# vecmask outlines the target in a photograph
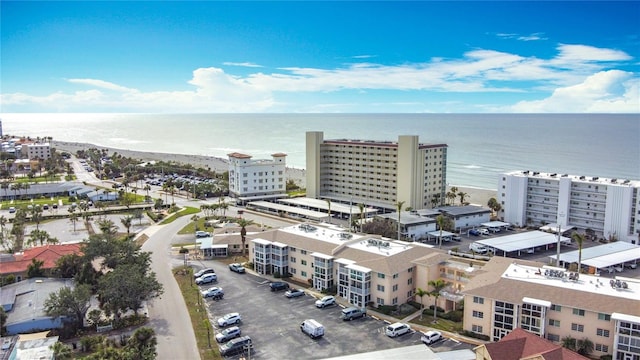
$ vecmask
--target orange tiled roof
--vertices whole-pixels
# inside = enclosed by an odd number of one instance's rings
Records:
[[[61,257],[68,254],[81,254],[81,244],[61,244],[59,245],[49,245],[25,249],[22,255],[14,255],[14,260],[0,263],[0,274],[6,274],[26,272],[33,259],[36,259],[44,262],[42,269],[53,269],[57,260]]]
[[[547,360],[589,360],[587,358],[553,343],[547,340],[520,328],[516,328],[498,342],[486,344],[485,347],[493,360],[516,360],[538,356]]]

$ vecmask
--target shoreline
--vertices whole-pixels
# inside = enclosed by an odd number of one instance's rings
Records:
[[[187,163],[196,167],[209,168],[217,172],[223,172],[228,171],[228,159],[213,156],[180,154],[142,151],[101,146],[90,143],[73,142],[53,140],[51,143],[53,147],[61,151],[66,151],[75,155],[78,150],[85,150],[89,148],[103,149],[107,150],[110,154],[117,153],[123,156],[131,158],[139,159],[143,161],[162,161],[182,163]],[[497,190],[471,186],[453,185],[448,185],[447,190],[453,186],[457,187],[459,191],[465,192],[468,196],[467,201],[471,204],[486,207],[490,198],[497,198]],[[287,180],[292,180],[300,187],[306,187],[306,170],[287,166],[286,171]]]

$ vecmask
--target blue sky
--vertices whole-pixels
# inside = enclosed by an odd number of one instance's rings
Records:
[[[262,113],[342,112],[347,113],[640,113],[640,1],[609,2],[435,1],[388,2],[296,1],[281,2],[209,1],[163,2],[155,1],[133,2],[126,1],[72,2],[1,1],[0,113],[25,112]]]

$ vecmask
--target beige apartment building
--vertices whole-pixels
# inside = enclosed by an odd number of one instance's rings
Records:
[[[229,178],[229,195],[236,198],[239,203],[244,203],[250,201],[264,199],[273,199],[281,197],[286,197],[286,154],[282,153],[275,153],[271,155],[271,159],[253,159],[251,155],[236,152],[228,154],[229,164],[228,170]]]
[[[347,139],[325,140],[322,132],[306,132],[306,189],[308,197],[326,199],[346,203],[361,203],[386,210],[397,210],[397,202],[404,202],[404,208],[422,209],[431,207],[434,196],[444,199],[446,191],[446,176],[447,144],[423,144],[419,142],[418,136],[410,135],[399,136],[397,141],[351,140]]]
[[[23,143],[21,149],[21,153],[24,158],[33,160],[36,159],[45,160],[51,158],[51,148],[50,143],[38,143],[35,142],[31,143]]]
[[[248,235],[250,260],[254,265],[254,270],[261,274],[290,274],[295,280],[309,283],[312,287],[318,290],[335,288],[337,295],[355,306],[378,305],[399,305],[414,299],[415,289],[419,287],[426,288],[427,284],[416,284],[416,266],[412,261],[430,254],[443,252],[428,245],[395,241],[369,235],[347,233],[338,228],[323,227],[306,224],[301,224],[275,230]]]
[[[640,280],[621,278],[612,279],[589,275],[567,272],[563,269],[546,266],[540,263],[516,260],[511,258],[493,257],[464,289],[464,329],[489,336],[492,341],[498,341],[517,327],[560,344],[563,338],[570,337],[579,340],[586,338],[594,343],[593,355],[597,357],[608,354],[616,360],[640,360]]]

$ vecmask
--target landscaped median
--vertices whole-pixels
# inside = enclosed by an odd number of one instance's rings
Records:
[[[193,271],[191,267],[178,267],[173,270],[176,281],[179,286],[188,309],[195,335],[200,355],[202,360],[218,359],[222,359],[215,340],[215,334],[208,317],[206,310],[206,303],[201,295],[198,287],[193,281]]]

